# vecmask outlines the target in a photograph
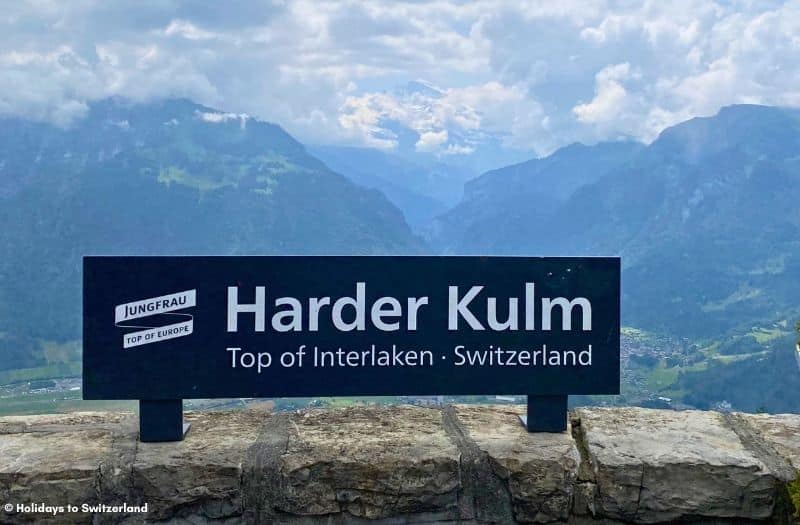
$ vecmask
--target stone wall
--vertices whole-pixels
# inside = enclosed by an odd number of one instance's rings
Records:
[[[574,523],[789,522],[794,511],[787,495],[787,483],[795,479],[800,465],[800,417],[636,409],[580,409],[570,413],[570,430],[563,434],[527,434],[516,418],[522,409],[508,406],[457,406],[440,409],[402,406],[273,413],[258,411],[199,412],[186,414],[193,426],[183,443],[137,443],[137,421],[133,414],[88,413],[0,418],[0,523],[274,523],[278,524],[407,523],[543,523],[565,521]],[[8,504],[83,505],[147,505],[147,513],[94,512],[46,514],[2,510]]]

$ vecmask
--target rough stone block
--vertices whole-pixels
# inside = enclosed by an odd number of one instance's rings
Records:
[[[456,407],[456,413],[459,421],[479,450],[487,456],[493,472],[505,482],[511,501],[514,518],[520,522],[548,522],[568,519],[571,508],[574,488],[580,460],[578,450],[569,430],[563,433],[528,433],[517,417],[525,412],[523,407],[497,406],[490,407],[462,405]]]
[[[596,509],[599,517],[646,523],[665,522],[678,519],[713,518],[765,519],[771,515],[775,504],[777,479],[764,462],[750,449],[745,446],[722,414],[712,412],[690,411],[679,412],[630,408],[614,409],[579,409],[572,420],[580,420],[579,437],[583,440],[597,488]]]
[[[796,476],[800,449],[800,416],[652,410],[631,408],[577,410],[571,415],[572,434],[528,434],[518,421],[519,406],[463,406],[438,408],[403,407],[369,407],[270,414],[262,410],[187,413],[194,427],[182,443],[138,443],[136,417],[132,414],[85,413],[0,418],[0,503],[89,504],[149,504],[149,514],[0,514],[0,523],[79,523],[140,525],[149,522],[192,523],[344,524],[569,522],[580,523],[703,521],[718,523],[787,518],[784,484]]]
[[[193,425],[183,441],[163,443],[138,443],[132,470],[132,488],[140,502],[148,503],[150,517],[156,519],[178,516],[195,515],[218,519],[242,514],[242,488],[241,483],[244,461],[249,449],[255,444],[263,426],[268,424],[269,415],[264,411],[188,412],[185,419]]]
[[[759,414],[739,414],[744,418],[755,428],[763,441],[771,446],[775,452],[791,464],[795,471],[800,471],[800,415],[794,414],[779,414],[775,415]]]
[[[0,420],[0,502],[16,504],[43,504],[55,507],[63,507],[85,503],[94,504],[98,502],[100,464],[111,454],[113,437],[108,425],[118,423],[125,415],[110,416],[94,413],[78,413],[67,415],[25,416],[6,417]],[[56,523],[82,523],[91,518],[86,514],[78,513],[60,513],[54,516],[43,513],[20,513],[12,512],[3,514],[9,522]]]
[[[342,512],[350,516],[373,519],[422,513],[432,520],[456,517],[457,501],[459,452],[443,430],[440,411],[417,407],[401,406],[389,408],[351,408],[332,410],[314,410],[296,414],[290,420],[287,448],[280,458],[284,491],[280,511],[298,515],[323,515]]]

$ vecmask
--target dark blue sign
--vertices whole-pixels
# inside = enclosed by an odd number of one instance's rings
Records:
[[[620,263],[618,258],[331,256],[234,256],[230,257],[85,257],[84,266],[83,394],[86,399],[165,400],[187,398],[324,396],[341,395],[528,394],[551,396],[570,394],[619,394]]]

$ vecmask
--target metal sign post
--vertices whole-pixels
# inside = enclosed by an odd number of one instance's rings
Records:
[[[190,428],[190,424],[183,421],[183,400],[139,400],[140,441],[144,442],[159,442],[178,441],[182,440]]]
[[[567,408],[568,396],[547,396],[529,395],[527,398],[527,415],[520,417],[521,422],[529,432],[564,432],[567,428]]]

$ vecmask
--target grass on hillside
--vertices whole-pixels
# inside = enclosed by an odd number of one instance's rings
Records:
[[[38,380],[71,377],[80,377],[82,370],[82,363],[78,361],[55,363],[39,367],[0,371],[0,385]]]
[[[753,337],[758,344],[764,344],[775,339],[785,336],[791,333],[791,332],[777,328],[773,328],[771,329],[754,327],[748,335]]]
[[[81,391],[70,391],[66,392],[35,392],[17,396],[0,398],[0,416],[15,415],[26,415],[50,413],[61,413],[81,411],[135,411],[137,407],[137,401],[89,401],[81,400]]]

